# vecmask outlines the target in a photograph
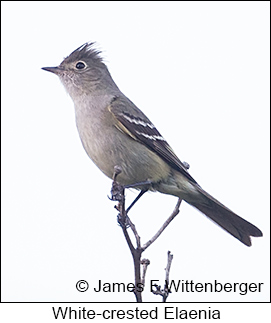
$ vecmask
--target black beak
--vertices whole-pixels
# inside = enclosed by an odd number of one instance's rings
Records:
[[[46,71],[53,72],[51,73],[57,74],[62,70],[59,66],[55,67],[43,67],[42,69]]]

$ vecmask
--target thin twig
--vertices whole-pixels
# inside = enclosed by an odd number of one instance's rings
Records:
[[[171,266],[172,261],[173,259],[173,255],[172,255],[169,250],[168,253],[167,265],[165,269],[166,273],[166,277],[164,287],[164,289],[161,289],[161,286],[155,285],[154,285],[156,288],[155,292],[153,289],[152,292],[153,294],[162,296],[162,301],[165,303],[168,297],[171,292],[168,286],[169,286],[169,274]]]
[[[118,221],[123,231],[123,233],[132,255],[134,264],[135,280],[135,287],[134,292],[137,302],[142,302],[142,291],[138,287],[141,283],[140,262],[142,251],[140,244],[140,238],[136,230],[134,225],[128,217],[125,208],[125,190],[123,186],[119,185],[116,181],[116,177],[122,170],[116,167],[115,168],[114,178],[111,193],[114,200],[118,200],[117,210],[119,210]],[[126,228],[130,226],[136,236],[137,248],[134,247]],[[120,171],[117,173],[118,169]]]
[[[140,237],[137,231],[135,226],[129,217],[127,215],[128,223],[129,225],[134,234],[136,240],[137,248],[140,249],[141,249],[141,242]]]
[[[134,264],[135,280],[135,287],[134,292],[136,299],[137,302],[142,302],[142,292],[138,289],[138,285],[139,287],[141,282],[140,263],[140,260],[142,252],[142,248],[135,248],[132,243],[129,235],[127,231],[127,217],[126,212],[124,206],[125,201],[124,194],[124,189],[123,191],[123,198],[119,203],[119,204],[123,204],[118,207],[122,213],[123,214],[120,213],[120,223],[127,243],[131,252],[133,259]],[[131,225],[131,221],[128,220],[129,225]],[[136,240],[139,241],[139,245],[140,244],[140,240]]]
[[[165,268],[166,274],[166,281],[168,285],[169,282],[169,274],[171,266],[172,260],[173,260],[173,256],[169,250],[168,252],[168,256],[167,267]]]
[[[142,250],[144,251],[157,239],[169,224],[176,216],[179,212],[180,205],[182,201],[183,200],[179,198],[177,203],[172,213],[168,219],[165,222],[155,235],[147,242],[143,245]]]
[[[142,302],[142,291],[137,288],[141,284],[145,285],[145,279],[147,267],[150,263],[149,259],[144,259],[140,261],[142,253],[145,250],[158,238],[168,225],[175,217],[179,212],[179,208],[182,200],[178,198],[178,201],[172,213],[157,233],[146,243],[141,248],[141,240],[135,226],[129,218],[125,209],[125,188],[116,181],[117,177],[122,171],[121,167],[115,166],[114,170],[113,181],[111,192],[111,200],[118,201],[116,208],[119,212],[118,221],[122,229],[127,243],[131,252],[133,258],[135,275],[135,287],[134,292],[137,302]],[[166,269],[166,278],[164,290],[161,290],[161,286],[156,286],[157,291],[153,291],[154,294],[158,294],[162,296],[164,302],[165,302],[170,292],[168,288],[169,277],[169,273],[172,260],[173,256],[168,251],[168,261]],[[131,240],[127,230],[128,227],[130,227],[135,237],[137,247],[135,248]],[[141,279],[141,269],[140,264],[144,265],[143,266],[143,270],[142,277]]]
[[[163,302],[166,302],[167,297],[168,297],[171,292],[169,288],[169,274],[171,266],[172,260],[173,260],[173,256],[169,250],[168,252],[168,256],[167,265],[165,269],[166,273],[164,292],[163,298]]]
[[[145,258],[141,260],[141,263],[143,267],[142,276],[141,282],[143,285],[144,287],[145,285],[145,279],[147,268],[150,263],[150,260],[149,259],[145,259]]]

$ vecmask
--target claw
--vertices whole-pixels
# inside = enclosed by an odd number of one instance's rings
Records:
[[[121,202],[123,199],[124,191],[124,187],[118,183],[114,181],[113,182],[111,190],[111,198],[109,198],[113,201],[117,201]]]
[[[123,217],[120,213],[119,213],[117,217],[118,224],[123,228],[125,227],[127,230],[130,226],[130,224],[128,216]]]

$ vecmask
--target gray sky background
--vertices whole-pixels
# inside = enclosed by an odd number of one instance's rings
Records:
[[[114,203],[107,198],[112,184],[88,158],[80,142],[74,119],[73,104],[56,76],[43,71],[41,67],[58,65],[70,52],[87,41],[96,41],[115,81],[120,88],[153,122],[180,158],[190,164],[190,172],[203,188],[238,214],[259,227],[265,233],[263,238],[253,239],[251,248],[246,247],[226,233],[196,210],[184,203],[179,214],[162,235],[142,256],[151,260],[146,279],[145,301],[161,301],[159,297],[149,293],[149,280],[156,279],[163,281],[168,249],[174,254],[170,278],[204,283],[216,280],[222,283],[265,283],[261,293],[249,293],[243,296],[238,293],[172,293],[168,301],[227,301],[248,302],[269,301],[270,214],[269,167],[269,2],[263,2],[140,2],[3,2],[2,7],[2,301],[135,301],[132,293],[95,293],[91,290],[99,281],[130,283],[134,281],[132,259],[120,228],[117,224]],[[147,193],[130,214],[144,243],[154,234],[170,214],[177,202],[176,198],[156,193]],[[89,281],[90,289],[83,294],[74,289],[76,282],[82,279]],[[127,191],[127,203],[136,196],[135,192]]]

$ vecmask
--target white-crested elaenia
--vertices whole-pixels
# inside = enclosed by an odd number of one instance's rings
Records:
[[[122,185],[135,187],[143,191],[151,190],[176,196],[182,199],[199,210],[229,233],[247,246],[251,245],[250,236],[260,237],[263,233],[255,226],[237,215],[222,204],[202,189],[188,172],[186,167],[175,154],[167,142],[148,118],[119,89],[112,78],[98,51],[93,47],[93,43],[86,43],[75,50],[56,67],[47,67],[42,69],[52,72],[58,76],[74,102],[77,128],[84,148],[88,155],[104,174],[112,179],[115,165],[121,167],[121,172],[117,177],[117,181]]]

